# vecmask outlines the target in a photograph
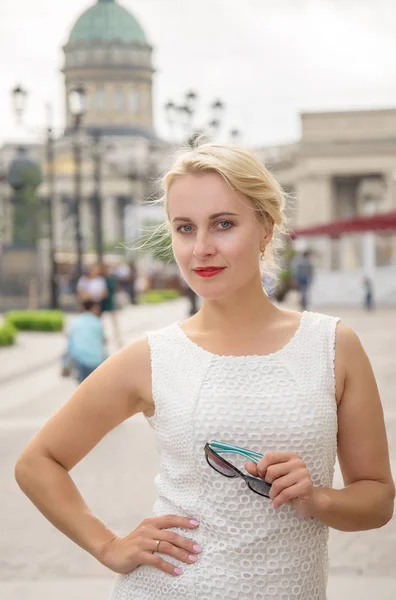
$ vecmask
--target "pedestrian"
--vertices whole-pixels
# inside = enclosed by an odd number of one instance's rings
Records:
[[[100,303],[101,309],[101,314],[106,314],[110,315],[115,341],[119,348],[123,346],[120,330],[117,311],[116,300],[116,295],[119,285],[117,278],[108,265],[102,265],[101,275],[105,280],[107,288],[107,293]]]
[[[364,298],[364,307],[367,311],[371,311],[374,310],[374,298],[373,283],[371,279],[371,278],[366,276],[363,280]]]
[[[118,575],[110,599],[177,600],[251,599],[324,600],[326,596],[328,526],[349,532],[381,527],[389,521],[393,511],[394,491],[380,399],[369,361],[355,333],[336,318],[312,312],[301,313],[276,307],[261,287],[260,254],[270,265],[273,230],[283,231],[284,195],[277,181],[255,157],[239,147],[205,144],[181,154],[164,178],[164,205],[170,228],[175,258],[188,285],[203,299],[201,309],[185,322],[172,324],[138,339],[104,363],[58,412],[23,452],[16,466],[17,482],[39,509],[59,529]],[[136,413],[144,413],[157,435],[160,461],[154,514],[128,535],[113,532],[89,511],[68,473],[109,431]],[[332,490],[333,469],[338,452],[346,487]],[[144,468],[144,446],[140,451]]]
[[[101,308],[99,303],[89,300],[82,301],[82,312],[73,322],[70,326],[68,332],[68,356],[73,363],[77,376],[78,383],[82,383],[107,357],[105,337],[103,325],[99,316]]]
[[[78,300],[82,302],[86,300],[90,300],[100,304],[108,294],[108,290],[105,278],[103,277],[102,270],[103,269],[102,265],[93,265],[88,269],[87,273],[82,275],[78,280],[76,288]]]
[[[302,255],[295,260],[293,268],[295,278],[300,295],[300,302],[301,310],[303,311],[307,310],[309,301],[309,293],[312,283],[314,270],[311,258],[311,250],[305,250]]]

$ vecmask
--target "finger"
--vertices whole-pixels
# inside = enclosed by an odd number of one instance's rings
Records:
[[[265,481],[269,483],[273,483],[277,479],[283,476],[292,471],[301,470],[301,469],[306,470],[306,465],[303,460],[299,458],[295,458],[283,463],[272,464],[267,468],[265,476]]]
[[[307,486],[304,480],[299,482],[283,490],[273,501],[273,507],[278,508],[287,503],[291,501],[304,496],[307,492]]]
[[[296,453],[286,452],[267,452],[259,462],[257,466],[259,473],[261,477],[265,477],[266,471],[270,465],[280,463],[284,463],[294,458],[300,458]]]
[[[180,576],[183,571],[180,567],[176,567],[172,564],[166,561],[156,554],[150,553],[144,553],[141,560],[140,564],[150,565],[164,572],[174,576]]]
[[[199,553],[201,550],[200,546],[193,544],[196,546],[196,550],[187,551],[167,541],[160,541],[158,548],[156,547],[154,551],[159,553],[168,555],[180,561],[185,563],[190,564],[197,562],[199,557]]]
[[[167,531],[163,530],[159,532],[159,537],[157,538],[161,540],[160,548],[162,553],[163,551],[164,544],[170,544],[178,549],[183,551],[188,554],[198,554],[202,552],[202,548],[194,541],[177,534],[173,531]],[[164,553],[167,554],[167,552]]]
[[[296,484],[301,480],[302,476],[303,475],[299,473],[295,471],[288,473],[284,476],[276,479],[271,487],[270,494],[270,499],[274,500],[286,489]]]
[[[255,477],[259,477],[258,469],[256,464],[250,461],[248,462],[246,462],[244,466],[247,472],[251,475]]]
[[[194,517],[189,518],[183,517],[176,515],[163,515],[165,516],[158,517],[151,519],[145,520],[149,526],[159,529],[167,529],[175,527],[178,528],[192,529],[196,529],[199,525],[199,519]]]

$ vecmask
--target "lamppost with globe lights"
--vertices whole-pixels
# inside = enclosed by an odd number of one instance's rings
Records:
[[[47,174],[48,202],[48,220],[50,279],[50,307],[54,309],[59,308],[59,292],[56,257],[55,231],[54,216],[55,188],[54,148],[54,143],[53,132],[50,115],[52,115],[48,106],[48,121],[46,129],[46,152]],[[12,91],[12,95],[15,114],[18,122],[21,123],[27,106],[28,92],[20,85],[16,85]]]
[[[86,93],[85,89],[82,85],[78,85],[70,90],[68,97],[69,107],[70,112],[74,119],[73,136],[73,141],[72,145],[73,149],[74,167],[74,196],[73,209],[75,236],[76,252],[77,257],[76,264],[76,275],[78,281],[83,272],[83,242],[81,230],[81,212],[82,190],[82,174],[81,170],[82,164],[82,146],[80,138],[82,119],[86,111]]]
[[[210,118],[206,126],[200,127],[194,127],[193,122],[197,107],[198,99],[198,95],[195,91],[191,90],[185,93],[183,101],[179,104],[171,100],[165,104],[165,108],[167,119],[171,132],[171,137],[175,139],[175,131],[176,127],[182,128],[183,134],[183,143],[193,146],[197,138],[201,135],[207,133],[210,137],[214,137],[220,130],[225,109],[225,105],[223,101],[219,99],[214,100],[209,106]],[[231,142],[236,143],[240,136],[240,131],[235,128],[230,131]]]

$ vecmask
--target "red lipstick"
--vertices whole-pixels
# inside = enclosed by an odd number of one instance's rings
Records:
[[[199,267],[195,269],[194,270],[195,273],[201,277],[212,277],[222,272],[225,268],[225,267],[208,266],[206,267]]]

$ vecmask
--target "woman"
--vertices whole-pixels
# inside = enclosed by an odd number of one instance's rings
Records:
[[[205,600],[232,599],[323,600],[326,596],[328,527],[351,531],[381,527],[391,519],[394,496],[381,403],[369,361],[355,333],[334,318],[320,314],[282,310],[273,305],[261,286],[260,255],[270,261],[273,231],[283,227],[284,194],[275,180],[252,155],[238,148],[206,144],[183,154],[164,178],[164,199],[171,229],[173,251],[185,280],[203,300],[202,308],[186,322],[170,326],[135,341],[97,369],[27,447],[17,463],[16,478],[22,489],[53,524],[112,571],[118,573],[111,600]],[[160,455],[160,473],[156,480],[158,495],[153,518],[149,518],[126,537],[117,536],[90,512],[67,473],[114,427],[138,412],[143,412],[157,432]],[[244,448],[263,457],[245,464],[251,479],[232,477],[234,458],[212,451],[215,445],[204,447],[212,439]],[[332,490],[333,469],[337,450],[345,482],[343,490]],[[272,486],[267,498],[259,492],[265,481]]]
[[[101,265],[92,265],[89,269],[87,274],[81,276],[77,283],[77,288],[76,288],[79,301],[82,302],[90,300],[96,303],[100,303],[108,296],[108,291],[105,277],[103,275]]]

